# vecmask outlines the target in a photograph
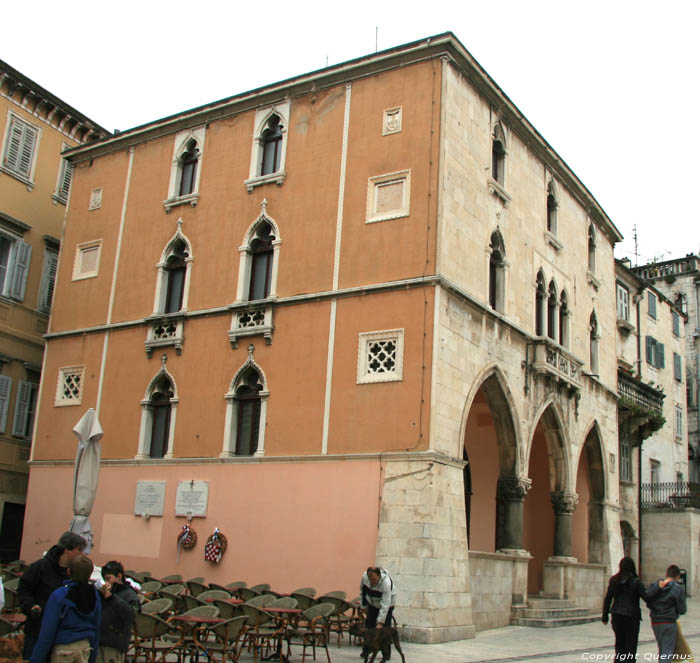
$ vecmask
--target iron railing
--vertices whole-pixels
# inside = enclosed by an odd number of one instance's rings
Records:
[[[629,401],[638,406],[658,414],[662,414],[664,395],[658,390],[620,371],[618,374],[618,392],[621,398]]]
[[[655,482],[641,484],[641,505],[643,509],[684,509],[689,507],[700,508],[700,484],[691,482]]]
[[[631,270],[642,278],[647,280],[651,280],[662,277],[678,275],[698,271],[698,258],[692,254],[688,254],[685,258],[649,264],[642,266],[635,267]]]

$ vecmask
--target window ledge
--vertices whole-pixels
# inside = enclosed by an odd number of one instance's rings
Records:
[[[555,250],[560,251],[565,247],[557,238],[552,232],[548,230],[544,232],[544,236],[545,242],[551,245]]]
[[[244,181],[244,183],[248,192],[252,192],[255,187],[270,183],[276,183],[279,187],[283,184],[286,178],[286,171],[278,171],[278,172],[262,176],[250,178]]]
[[[625,334],[628,334],[634,331],[636,327],[626,320],[618,319],[617,322],[617,326],[620,331]]]
[[[195,208],[199,200],[200,196],[198,193],[192,193],[186,195],[173,197],[163,201],[163,205],[167,214],[175,207],[188,204]]]
[[[5,167],[0,165],[0,171],[14,178],[23,183],[27,186],[27,190],[32,191],[35,185],[35,182],[23,175]]]
[[[78,399],[62,400],[54,402],[54,407],[64,407],[81,405],[82,401],[82,397]]]
[[[490,193],[495,195],[502,200],[506,207],[512,200],[512,198],[501,184],[492,178],[488,178],[488,189]]]
[[[234,311],[231,322],[231,327],[228,333],[230,344],[233,349],[238,348],[238,339],[242,337],[261,335],[263,336],[266,344],[270,345],[272,341],[272,335],[274,328],[272,318],[272,306],[269,304],[265,306],[259,305],[241,309]]]
[[[601,283],[600,281],[591,270],[587,270],[587,282],[597,290],[600,288]]]
[[[54,204],[58,204],[67,205],[67,198],[65,198],[54,193],[53,195],[52,193],[52,199],[54,203]]]

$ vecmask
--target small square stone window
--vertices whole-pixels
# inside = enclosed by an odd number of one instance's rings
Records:
[[[403,359],[404,329],[400,329],[359,333],[357,384],[396,381],[401,381],[403,377]]]
[[[367,213],[366,223],[369,223],[408,216],[410,212],[410,170],[408,170],[369,178],[368,190]]]
[[[96,277],[98,274],[102,240],[100,240],[79,244],[76,248],[76,253],[73,272],[73,280],[78,280],[86,278]]]
[[[77,405],[82,402],[82,393],[84,378],[84,365],[77,367],[65,367],[59,369],[55,406],[62,406]]]

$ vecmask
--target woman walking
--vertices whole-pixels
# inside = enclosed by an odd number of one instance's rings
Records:
[[[602,622],[607,625],[609,612],[612,616],[612,627],[615,634],[615,661],[636,661],[636,656],[641,618],[641,611],[639,603],[640,598],[646,601],[647,596],[644,585],[637,575],[634,560],[629,557],[623,557],[619,564],[619,572],[611,577],[609,583],[603,606]]]

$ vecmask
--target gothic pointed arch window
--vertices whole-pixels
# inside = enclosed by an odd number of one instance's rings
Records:
[[[200,152],[195,139],[190,139],[187,144],[186,150],[180,158],[180,179],[178,196],[182,196],[190,194],[195,190],[196,176]]]
[[[595,274],[596,268],[596,233],[594,225],[591,223],[588,228],[588,269],[591,273]]]
[[[283,134],[283,129],[280,116],[274,113],[268,120],[261,136],[262,149],[260,175],[268,175],[279,171],[281,163],[281,158]]]
[[[505,133],[502,126],[499,121],[495,126],[493,131],[492,140],[491,167],[491,178],[500,185],[504,187],[505,179],[505,169],[506,147]]]
[[[186,270],[186,260],[188,256],[186,244],[182,239],[177,239],[171,248],[170,254],[167,258],[164,270],[165,286],[165,297],[163,309],[162,313],[173,313],[181,310],[183,303],[184,289]]]
[[[283,185],[286,176],[285,169],[290,109],[290,101],[257,110],[255,118],[253,146],[249,177],[245,182],[246,188],[250,192],[257,186],[272,183]]]
[[[536,287],[535,312],[535,332],[537,336],[543,336],[545,332],[545,323],[546,297],[545,278],[543,273],[540,269],[537,276]]]
[[[556,284],[553,279],[549,285],[548,289],[547,306],[547,336],[553,340],[556,340],[557,336],[558,308],[558,301]]]
[[[499,230],[492,232],[489,248],[489,303],[492,308],[499,312],[504,312],[505,286],[505,249],[503,239]]]
[[[557,235],[557,217],[558,203],[556,189],[554,182],[550,180],[547,189],[546,208],[546,217],[547,231],[554,235]]]
[[[600,332],[595,312],[592,312],[589,321],[589,346],[590,368],[591,373],[597,375],[599,371],[599,340]]]
[[[569,315],[568,298],[566,292],[562,290],[559,301],[559,344],[567,349],[569,345]]]
[[[205,126],[180,132],[176,135],[174,144],[170,180],[167,199],[163,203],[165,209],[168,214],[175,206],[187,204],[196,206],[199,199],[199,187],[201,175],[201,168],[204,149]]]
[[[240,260],[235,305],[249,303],[249,306],[237,307],[233,314],[229,337],[231,344],[236,347],[238,337],[262,334],[268,344],[271,343],[272,329],[272,302],[276,297],[276,286],[281,240],[276,222],[267,215],[267,200],[262,200],[261,213],[248,230],[243,243],[239,248]]]
[[[259,456],[264,455],[264,440],[267,399],[269,394],[266,388],[265,376],[252,359],[253,346],[249,346],[249,359],[243,367],[234,378],[230,390],[226,395],[227,404],[226,421],[226,428],[224,436],[224,447],[221,457],[244,456]]]
[[[188,304],[188,295],[192,260],[190,242],[181,230],[182,220],[177,222],[178,230],[166,246],[157,265],[157,276],[153,312],[149,319],[152,320],[146,342],[146,352],[150,355],[155,347],[164,346],[174,346],[179,354],[181,352],[184,339],[184,319]]]
[[[173,442],[177,400],[175,393],[175,386],[171,376],[163,369],[152,381],[141,404],[142,412],[139,447],[136,459],[153,458],[171,458],[173,454]]]
[[[248,301],[264,299],[269,296],[274,253],[273,248],[274,230],[268,221],[262,220],[258,225],[249,246],[250,262],[250,272],[248,290]]]

